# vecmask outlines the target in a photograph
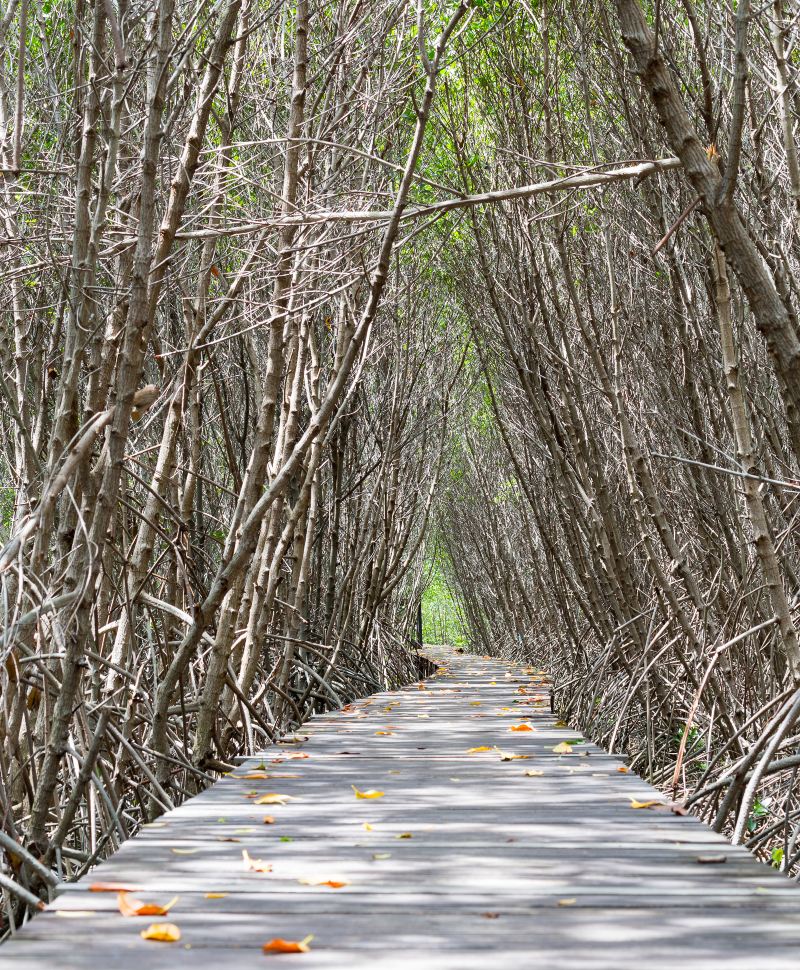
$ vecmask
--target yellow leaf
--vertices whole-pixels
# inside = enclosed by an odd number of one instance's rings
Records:
[[[376,737],[377,736],[393,736],[394,732],[393,731],[383,730],[379,730],[375,732]]]
[[[309,952],[310,948],[309,943],[313,939],[313,935],[309,935],[300,941],[289,941],[279,938],[273,939],[264,944],[262,948],[265,953],[304,953]]]
[[[639,801],[635,799],[630,799],[630,807],[633,809],[645,809],[665,805],[662,801],[656,799],[644,801]]]
[[[210,892],[212,893],[206,893],[204,898],[209,899],[219,899],[227,897],[229,893]]]
[[[553,752],[559,754],[559,755],[572,753],[572,746],[566,742],[561,742],[552,749]]]
[[[364,822],[363,825],[364,830],[369,831],[373,831],[374,827],[374,826],[367,822]]]
[[[473,747],[467,750],[467,753],[470,754],[484,752],[493,750],[492,746],[476,746],[478,747]]]
[[[286,805],[291,798],[291,796],[277,793],[267,793],[254,800],[254,804],[259,805],[271,804]]]
[[[181,938],[181,932],[178,926],[173,923],[153,923],[146,929],[141,931],[140,936],[145,940],[165,942],[178,942]]]
[[[523,755],[510,752],[499,751],[500,759],[502,761],[525,760],[529,759],[530,755]]]
[[[372,789],[363,791],[359,790],[355,785],[351,785],[356,798],[363,799],[376,799],[384,796],[384,792]]]
[[[559,899],[557,905],[560,906],[573,906],[576,902],[576,898],[566,898],[564,899]]]
[[[374,853],[371,858],[376,861],[380,861],[385,860],[391,858],[391,853]]]
[[[242,850],[242,856],[245,869],[251,871],[262,873],[267,873],[272,871],[272,865],[260,860],[251,858],[247,850]]]

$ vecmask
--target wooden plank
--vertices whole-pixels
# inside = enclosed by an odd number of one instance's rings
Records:
[[[391,970],[417,962],[425,970],[485,970],[487,959],[566,970],[617,970],[621,966],[742,970],[764,965],[779,970],[797,967],[799,888],[693,818],[658,809],[633,809],[630,802],[664,799],[623,765],[550,715],[546,687],[520,667],[454,653],[436,657],[448,667],[423,685],[380,694],[308,722],[293,739],[247,760],[205,792],[159,819],[81,882],[63,887],[49,910],[26,925],[0,952],[1,967],[41,970],[54,965],[67,970],[147,970],[224,967],[233,970],[260,964],[263,941],[315,934],[311,952],[291,959],[306,967]],[[139,897],[162,903],[179,894],[169,918],[181,927],[182,940],[174,945],[146,942],[138,934],[151,920],[121,917],[114,894],[88,892],[90,884],[100,880],[136,884]],[[242,851],[272,864],[269,874],[245,870]],[[383,791],[381,798],[357,799],[352,788]],[[340,889],[306,884],[308,879],[345,881]],[[287,797],[285,804],[258,803],[276,793]],[[552,749],[572,741],[568,755]],[[525,756],[503,761],[503,753]]]

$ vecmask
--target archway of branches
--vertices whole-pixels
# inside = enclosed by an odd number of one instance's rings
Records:
[[[414,642],[420,601],[426,632],[552,670],[557,711],[735,838],[792,872],[800,857],[796,776],[800,673],[797,530],[800,442],[798,294],[797,20],[783,5],[669,0],[478,2],[199,0],[10,0],[0,21],[0,150],[3,270],[0,298],[3,578],[0,773],[3,835],[66,878],[79,874],[153,817],[312,714],[423,673]],[[19,866],[6,877],[9,920],[42,874]]]

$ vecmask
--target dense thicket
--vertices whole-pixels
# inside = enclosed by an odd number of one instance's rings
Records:
[[[598,191],[557,193],[483,208],[470,216],[470,234],[452,262],[453,291],[471,331],[480,378],[471,420],[464,423],[440,524],[452,581],[483,647],[549,664],[557,678],[556,709],[610,747],[630,753],[632,766],[690,804],[716,825],[793,870],[800,859],[798,768],[798,491],[798,211],[796,19],[780,4],[661,2],[659,11],[621,0],[614,6],[551,2],[497,27],[495,42],[463,66],[479,108],[454,95],[447,117],[463,186],[473,192],[564,176],[575,167],[678,156],[681,167]]]
[[[0,426],[3,493],[0,839],[6,852],[0,879],[9,914],[52,878],[80,873],[147,819],[200,787],[239,755],[296,728],[313,711],[419,673],[410,644],[416,607],[429,576],[451,586],[475,646],[551,666],[559,710],[714,821],[791,868],[800,857],[796,722],[800,706],[796,520],[800,449],[800,333],[796,319],[798,206],[796,17],[778,0],[761,6],[717,0],[461,2],[266,0],[8,0],[0,22],[0,154],[3,272],[0,288]]]

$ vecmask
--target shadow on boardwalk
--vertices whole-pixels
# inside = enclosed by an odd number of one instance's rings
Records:
[[[307,968],[484,970],[489,965],[571,970],[674,969],[794,970],[798,965],[800,890],[782,876],[764,867],[693,818],[676,816],[664,808],[633,809],[632,801],[663,800],[650,786],[549,714],[546,686],[537,671],[471,656],[440,652],[441,671],[423,684],[369,698],[307,723],[295,743],[276,746],[144,830],[80,883],[64,886],[56,902],[0,949],[0,966],[23,970],[166,970],[257,967],[272,959]],[[137,898],[162,904],[179,897],[167,917],[122,917],[116,892],[90,892],[100,881],[133,887]],[[290,956],[263,955],[261,946],[270,939],[300,940],[313,933],[309,952]],[[144,941],[140,930],[167,919],[178,927],[182,938],[174,943]],[[272,868],[266,873],[246,868],[242,852]],[[354,790],[381,793],[374,797],[358,798]]]

